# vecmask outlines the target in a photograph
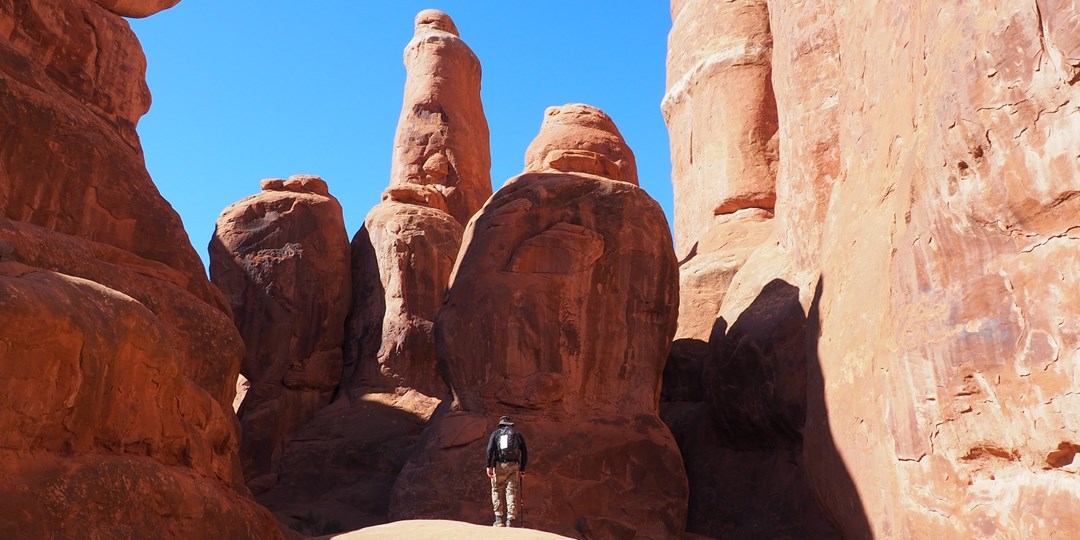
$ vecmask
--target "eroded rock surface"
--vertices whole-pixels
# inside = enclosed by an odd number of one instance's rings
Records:
[[[137,121],[150,107],[150,95],[145,82],[145,58],[136,37],[124,20],[87,0],[60,2],[41,0],[13,2],[0,2],[0,76],[5,84],[0,85],[0,131],[7,151],[0,155],[0,213],[10,219],[38,225],[55,231],[112,245],[149,260],[159,261],[187,276],[186,288],[205,301],[229,312],[220,294],[207,282],[201,261],[191,246],[178,215],[157,191],[147,172],[135,128]]]
[[[372,251],[368,261],[376,263],[375,273],[365,269],[357,288],[382,292],[382,298],[373,302],[370,296],[358,295],[354,298],[351,325],[355,355],[350,361],[356,363],[357,372],[349,382],[349,388],[372,387],[387,389],[410,388],[440,399],[447,394],[447,386],[436,370],[434,325],[460,244],[464,228],[445,211],[415,203],[396,194],[397,189],[367,215],[363,231],[354,238],[353,249]],[[381,339],[365,341],[365,332],[376,332]],[[371,308],[368,303],[382,305],[381,313]],[[374,278],[378,283],[365,285]],[[382,319],[372,323],[373,316]],[[371,349],[377,342],[378,350]]]
[[[1080,530],[1072,509],[1080,493],[1077,468],[1075,367],[1080,358],[1076,321],[1078,216],[1080,116],[1075,28],[1080,16],[1071,2],[1001,2],[988,11],[952,4],[914,8],[891,1],[866,4],[769,2],[769,28],[773,38],[772,67],[780,143],[776,182],[775,241],[765,241],[720,288],[725,289],[708,343],[689,341],[674,348],[691,361],[669,364],[668,404],[665,419],[691,426],[706,404],[742,442],[766,442],[780,449],[783,427],[797,420],[798,394],[790,383],[806,376],[802,453],[791,456],[807,476],[806,486],[839,535],[846,538],[896,537],[1047,538]],[[796,358],[800,331],[805,335],[805,362],[781,362]],[[745,470],[770,482],[781,480],[748,463]],[[673,1],[673,14],[693,9],[694,1]],[[673,147],[688,144],[686,135],[672,129]],[[693,385],[695,373],[704,373],[703,386]],[[746,393],[757,385],[769,392]],[[695,515],[691,484],[691,525]]]
[[[668,39],[667,90],[662,107],[671,136],[672,175],[675,199],[675,238],[677,251],[682,258],[717,222],[720,217],[747,208],[772,209],[774,205],[777,158],[777,114],[771,79],[772,36],[769,31],[769,16],[766,0],[741,0],[733,2],[716,2],[708,0],[672,2],[673,26]]]
[[[315,176],[297,175],[286,180],[272,179],[262,181],[262,192],[227,207],[219,218],[210,250],[212,281],[224,292],[235,313],[236,325],[247,346],[241,371],[251,385],[238,412],[244,432],[242,451],[245,474],[256,493],[272,485],[284,444],[301,424],[330,402],[341,378],[345,319],[351,298],[350,253],[340,204],[329,194],[326,182]]]
[[[227,533],[274,538],[280,534],[270,514],[247,498],[236,452],[237,434],[232,413],[184,376],[164,325],[150,310],[129,296],[92,281],[14,262],[0,262],[0,340],[5,344],[0,376],[3,386],[0,421],[6,435],[0,449],[1,491],[5,500],[0,521],[8,535],[29,538],[93,534],[136,537],[199,535]]]
[[[545,112],[540,132],[527,148],[525,158],[525,172],[572,172],[592,174],[616,180],[637,184],[637,173],[635,157],[611,118],[601,110],[584,104],[569,104],[558,107],[549,107]]]
[[[674,330],[678,297],[676,264],[665,219],[657,203],[636,185],[636,177],[600,178],[589,161],[583,170],[523,174],[508,181],[471,222],[436,327],[440,364],[453,390],[453,404],[446,402],[425,433],[419,453],[407,464],[394,488],[390,517],[405,518],[444,515],[477,523],[490,517],[489,486],[482,475],[486,437],[500,414],[512,413],[522,433],[537,445],[530,453],[530,470],[545,480],[527,486],[529,521],[539,528],[573,536],[635,534],[647,537],[672,537],[684,530],[686,481],[673,437],[657,416],[661,371]],[[553,147],[574,149],[573,138]],[[602,157],[613,162],[617,156],[611,152]]]
[[[1077,452],[1078,398],[1080,260],[1080,160],[1080,87],[1076,85],[1075,32],[1063,36],[1060,24],[1080,18],[1075,3],[1003,2],[992,11],[922,6],[913,11],[894,3],[835,11],[815,10],[814,17],[828,20],[840,36],[870,36],[874,39],[839,40],[836,115],[839,173],[821,226],[820,272],[812,305],[815,363],[821,367],[813,390],[825,397],[809,411],[808,424],[817,427],[807,439],[807,461],[819,497],[849,537],[865,530],[876,536],[991,538],[1019,534],[1042,538],[1080,532],[1074,508],[1080,501],[1080,478],[1073,460]],[[855,490],[827,482],[845,466]],[[869,58],[890,58],[893,69],[874,69]],[[851,514],[852,505],[861,505],[865,518]],[[834,444],[843,461],[828,458]],[[904,15],[890,22],[881,11]],[[797,40],[804,29],[787,29]]]
[[[789,261],[780,252],[774,212],[779,161],[777,103],[773,90],[773,44],[766,1],[717,2],[689,0],[672,3],[673,27],[669,37],[667,93],[662,106],[671,136],[677,250],[681,257],[679,329],[664,373],[663,417],[678,439],[690,482],[688,531],[722,538],[825,538],[836,537],[806,485],[802,463],[802,428],[806,412],[805,314],[801,308],[799,289],[791,284]]]
[[[442,195],[449,213],[463,226],[491,194],[489,132],[480,97],[481,71],[479,60],[459,35],[456,26],[448,14],[429,8],[416,16],[414,37],[405,48],[404,57],[407,74],[403,103],[395,139],[391,186],[402,184],[430,185]]]
[[[237,451],[239,430],[230,405],[243,348],[221,293],[210,284],[175,212],[159,195],[146,172],[134,126],[149,105],[141,48],[124,20],[89,1],[34,1],[0,2],[0,183],[0,428],[4,433],[0,453],[0,526],[7,536],[20,538],[85,537],[148,538],[241,537],[278,538],[282,535],[271,515],[252,501],[244,484]]]
[[[149,16],[174,6],[181,0],[93,0],[98,4],[118,15],[126,17],[133,17],[140,18]]]

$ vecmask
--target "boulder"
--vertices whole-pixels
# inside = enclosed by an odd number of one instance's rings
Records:
[[[403,102],[394,143],[391,187],[406,184],[430,185],[441,194],[451,215],[463,226],[491,194],[489,132],[480,97],[481,71],[479,60],[460,36],[450,16],[438,10],[426,9],[416,15],[414,37],[405,48],[404,57],[407,75]]]
[[[531,470],[544,480],[525,486],[530,526],[570,536],[626,534],[660,538],[681,535],[685,522],[686,482],[675,441],[657,415],[660,375],[675,328],[678,300],[677,267],[664,214],[632,177],[619,180],[595,175],[594,161],[581,161],[586,171],[574,170],[569,160],[567,171],[526,173],[508,180],[467,227],[463,246],[435,327],[440,366],[453,392],[453,402],[444,402],[394,487],[390,508],[391,518],[448,516],[477,523],[491,519],[490,486],[483,474],[486,439],[500,414],[512,414],[529,442]],[[572,139],[552,147],[574,150]],[[613,153],[601,156],[613,163],[620,157]]]
[[[637,183],[637,173],[635,157],[611,118],[601,110],[584,104],[569,104],[558,107],[549,107],[545,112],[539,133],[526,150],[524,172],[572,172],[592,174],[615,180]]]
[[[224,292],[235,314],[236,325],[247,346],[241,372],[251,385],[238,413],[245,433],[241,450],[246,476],[256,492],[272,484],[284,444],[302,423],[330,402],[341,378],[345,320],[351,293],[349,248],[340,204],[329,194],[325,181],[317,177],[300,175],[284,180],[271,179],[262,183],[263,191],[227,207],[220,216],[210,248],[211,280]]]

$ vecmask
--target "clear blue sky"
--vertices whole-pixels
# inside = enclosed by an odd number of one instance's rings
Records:
[[[206,251],[217,217],[226,206],[258,191],[260,179],[310,173],[323,177],[342,205],[350,240],[388,183],[393,140],[401,105],[405,73],[401,53],[412,35],[414,14],[427,7],[449,12],[483,67],[482,96],[491,134],[493,189],[522,170],[525,148],[537,133],[545,107],[580,101],[602,108],[612,117],[636,154],[641,184],[672,219],[669,143],[659,106],[664,93],[666,40],[671,25],[668,2],[660,0],[513,1],[467,0],[433,2],[353,0],[285,1],[183,0],[175,7],[145,19],[130,20],[148,59],[147,77],[154,104],[138,126],[150,174],[160,191],[181,216],[193,245],[206,263]]]

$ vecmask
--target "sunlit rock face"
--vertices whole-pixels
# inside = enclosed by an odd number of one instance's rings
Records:
[[[777,158],[777,117],[771,79],[772,36],[769,30],[769,15],[765,0],[742,0],[731,2],[714,2],[707,0],[691,0],[672,4],[673,26],[668,38],[667,87],[662,108],[671,136],[672,175],[675,199],[675,236],[677,251],[681,258],[725,216],[749,208],[770,210],[774,207]]]
[[[660,375],[674,329],[678,301],[676,263],[666,222],[658,204],[636,185],[631,155],[612,124],[604,130],[589,124],[543,143],[548,155],[560,151],[596,154],[596,159],[564,160],[554,172],[528,172],[507,181],[470,223],[435,327],[440,364],[454,399],[435,415],[418,452],[405,467],[394,488],[390,509],[393,518],[447,515],[470,521],[488,519],[492,510],[486,499],[473,496],[488,489],[481,475],[486,437],[500,415],[510,413],[530,442],[530,470],[545,480],[529,487],[528,518],[530,526],[570,535],[668,537],[680,535],[685,523],[686,482],[675,441],[657,415]],[[581,105],[561,108],[561,113],[611,121],[597,109]],[[538,139],[549,137],[550,109]],[[600,169],[595,165],[621,162],[625,166]]]
[[[863,526],[842,509],[861,504],[869,531],[877,536],[1050,537],[1052,531],[1080,534],[1075,512],[1080,486],[1075,468],[1078,386],[1080,289],[1078,228],[1080,180],[1076,29],[1079,14],[1075,5],[1058,2],[1002,2],[992,12],[951,5],[913,9],[889,3],[823,13],[840,36],[836,108],[839,170],[820,229],[820,276],[811,313],[817,317],[813,339],[821,376],[817,382],[825,400],[809,412],[809,425],[831,425],[832,442],[824,440],[824,430],[807,431],[807,462],[819,497],[847,532]],[[828,485],[837,463],[815,458],[834,443],[860,495]],[[872,58],[890,58],[891,69],[872,69]]]
[[[381,203],[370,211],[361,230],[353,237],[354,283],[355,295],[349,320],[345,386],[354,392],[365,387],[387,390],[414,389],[441,400],[448,391],[436,368],[434,325],[461,241],[464,225],[491,194],[488,130],[480,98],[480,62],[461,38],[450,16],[438,10],[423,10],[415,18],[415,35],[405,48],[407,76],[404,102],[395,141],[390,185],[383,194]]]
[[[351,297],[350,254],[340,203],[329,193],[326,182],[315,176],[299,175],[286,179],[264,179],[261,192],[227,207],[219,217],[210,249],[212,280],[226,295],[235,315],[236,325],[247,346],[241,372],[251,385],[238,411],[244,434],[241,453],[248,482],[257,489],[273,482],[285,443],[301,425],[331,400],[340,380],[343,362],[344,323]]]
[[[813,500],[841,537],[1047,537],[1080,531],[1072,509],[1080,495],[1076,466],[1076,365],[1080,357],[1077,329],[1077,194],[1080,184],[1078,90],[1077,8],[1067,2],[999,2],[992,11],[951,4],[911,8],[894,2],[808,4],[768,2],[772,78],[779,138],[775,185],[775,231],[731,277],[717,276],[717,289],[723,291],[706,341],[707,315],[697,314],[694,335],[674,347],[684,360],[670,365],[669,402],[714,420],[741,411],[736,419],[760,418],[749,425],[723,424],[760,437],[763,426],[797,426],[803,451],[795,453]],[[746,381],[769,380],[768,391],[733,400],[727,389],[746,388]],[[690,433],[690,413],[664,418],[687,423],[676,435]],[[689,144],[685,132],[672,128],[672,146]],[[673,2],[673,14],[693,8],[693,1]],[[804,419],[783,414],[785,404],[802,410]],[[695,287],[704,289],[708,280],[695,270]],[[804,333],[804,358],[792,342]],[[787,312],[792,297],[801,308]],[[700,372],[704,386],[691,384]]]
[[[231,405],[243,347],[222,295],[210,284],[175,212],[159,194],[148,176],[134,126],[149,106],[142,49],[124,19],[89,1],[36,1],[0,3],[0,172],[0,428],[5,434],[0,446],[0,524],[7,536],[20,538],[85,537],[281,537],[273,516],[254,503],[244,485],[237,452],[239,433]]]
[[[481,69],[478,58],[460,37],[456,26],[448,14],[429,8],[416,16],[414,36],[405,49],[404,58],[407,74],[404,99],[395,137],[391,185],[414,184],[431,186],[443,196],[448,211],[463,227],[491,194],[489,132],[480,97]]]
[[[584,104],[569,104],[559,107],[549,107],[545,112],[540,132],[525,151],[525,172],[573,172],[591,174],[611,179],[637,184],[637,171],[635,157],[611,118],[601,110]]]

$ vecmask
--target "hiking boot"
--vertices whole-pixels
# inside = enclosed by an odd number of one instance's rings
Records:
[[[507,519],[505,526],[506,527],[513,527],[512,523],[515,521],[512,519]]]
[[[495,520],[493,524],[493,527],[505,527],[504,521],[502,516],[496,515]]]

